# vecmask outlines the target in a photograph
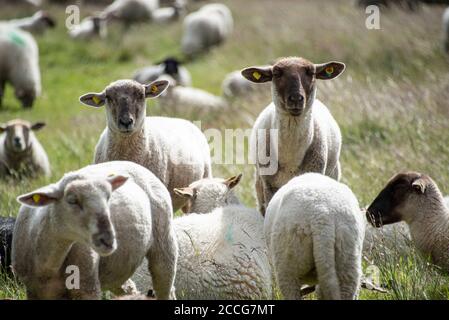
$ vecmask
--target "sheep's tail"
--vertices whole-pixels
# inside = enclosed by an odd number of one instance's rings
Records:
[[[331,231],[327,228],[313,230],[312,240],[313,238],[313,252],[319,287],[318,293],[320,299],[331,300],[341,300],[340,286],[337,269],[336,260],[336,250],[335,246],[336,232],[335,227],[331,227]]]

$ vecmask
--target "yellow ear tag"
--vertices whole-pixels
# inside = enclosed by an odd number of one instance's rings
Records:
[[[38,194],[34,194],[32,197],[32,198],[34,202],[34,203],[38,204],[40,202],[41,196]]]
[[[328,76],[331,76],[334,72],[334,67],[330,66],[326,68],[325,71]]]
[[[151,88],[151,92],[154,94],[158,92],[158,87],[155,85],[154,84]]]
[[[259,72],[255,71],[256,72],[252,72],[254,73],[252,74],[255,79],[258,80],[261,78],[261,74]]]
[[[111,172],[111,173],[108,174],[108,177],[111,177],[116,175],[116,174]]]
[[[99,105],[101,101],[100,98],[96,97],[98,96],[93,96],[92,99],[93,100],[95,104]]]

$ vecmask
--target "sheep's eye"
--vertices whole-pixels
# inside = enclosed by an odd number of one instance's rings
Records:
[[[73,205],[80,206],[80,205],[77,198],[74,196],[69,196],[66,198],[66,202],[71,205]]]

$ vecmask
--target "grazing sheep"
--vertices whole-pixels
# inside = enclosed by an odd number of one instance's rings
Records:
[[[25,108],[29,108],[33,106],[34,100],[41,94],[41,81],[39,65],[39,54],[38,47],[33,37],[28,33],[19,29],[3,24],[0,28],[0,107],[2,104],[2,100],[4,93],[6,83],[8,82],[15,88],[15,95]]]
[[[447,53],[449,53],[449,7],[444,11],[443,18],[443,24],[444,42],[444,48]]]
[[[182,188],[177,191],[189,199],[190,204],[187,212],[192,213],[174,220],[174,226],[180,248],[177,275],[175,282],[176,294],[180,299],[272,299],[272,275],[263,234],[263,218],[256,210],[247,208],[240,203],[233,193],[233,188],[239,183],[241,175],[227,179],[205,179],[198,181],[186,188]],[[149,277],[139,270],[133,278],[136,283],[141,285],[150,281]],[[148,288],[145,284],[142,289]]]
[[[163,75],[169,75],[176,81],[176,85],[187,86],[191,86],[192,82],[190,72],[183,66],[182,66],[180,61],[172,57],[168,57],[160,62],[154,65],[137,70],[132,78],[142,84],[146,84],[159,79]]]
[[[181,45],[183,53],[187,56],[191,57],[207,50],[212,47],[220,44],[226,40],[229,37],[233,30],[233,21],[232,14],[228,7],[222,4],[209,4],[200,8],[198,11],[191,13],[185,17],[183,25],[184,32]]]
[[[441,267],[444,271],[449,271],[449,239],[447,235],[449,234],[449,210],[437,185],[429,176],[415,172],[404,172],[396,175],[388,182],[386,186],[379,194],[367,210],[367,217],[374,227],[380,227],[401,221],[405,221],[408,225],[413,243],[423,255],[430,257],[435,264]]]
[[[25,285],[28,299],[100,299],[102,290],[112,290],[116,295],[124,292],[135,293],[129,278],[146,257],[148,261],[149,270],[153,277],[153,285],[157,298],[162,299],[174,298],[173,285],[176,270],[177,252],[177,244],[172,225],[173,214],[168,192],[161,182],[148,170],[134,163],[128,162],[111,162],[102,164],[92,165],[65,175],[56,183],[18,197],[18,201],[22,203],[15,226],[12,249],[12,264],[14,272]],[[81,276],[78,290],[71,290],[65,286],[71,273],[68,268],[77,267]]]
[[[311,285],[318,284],[317,294],[320,299],[356,299],[362,273],[361,263],[363,242],[365,227],[364,217],[360,212],[358,201],[350,189],[346,186],[326,176],[316,173],[306,173],[291,180],[274,195],[267,208],[264,226],[265,237],[267,241],[269,253],[280,289],[285,299],[301,299],[301,287],[305,284]]]
[[[251,67],[243,70],[242,75],[247,79],[256,83],[272,82],[272,103],[262,111],[254,124],[250,140],[250,154],[256,165],[256,191],[260,213],[264,214],[267,205],[275,192],[292,178],[302,173],[313,172],[321,173],[336,179],[340,180],[340,164],[339,160],[341,145],[341,133],[338,125],[326,106],[316,98],[316,80],[328,80],[336,78],[345,70],[345,64],[338,62],[330,62],[322,64],[315,64],[303,58],[296,57],[280,58],[272,67]],[[269,151],[269,163],[260,157]],[[277,137],[272,135],[273,130],[277,133]]]
[[[43,11],[37,11],[33,16],[29,17],[11,20],[5,21],[0,21],[0,23],[5,23],[12,27],[18,28],[35,34],[40,34],[44,33],[47,29],[56,27],[56,22],[47,12]]]
[[[13,232],[15,222],[15,218],[9,217],[0,217],[0,272],[5,271],[9,273],[10,269],[11,259],[11,248]]]
[[[128,26],[134,23],[149,21],[152,19],[153,12],[159,7],[159,0],[116,0],[110,5],[104,9],[100,16],[108,20],[117,20],[121,21]]]
[[[204,178],[211,177],[211,163],[209,147],[206,138],[198,128],[190,122],[182,119],[161,117],[146,117],[146,108],[145,99],[158,97],[168,87],[168,81],[156,81],[147,85],[143,85],[131,80],[120,80],[109,84],[102,93],[89,93],[82,96],[79,100],[84,104],[95,107],[100,107],[106,104],[108,125],[102,134],[95,150],[95,163],[99,163],[114,160],[126,160],[135,162],[144,166],[154,173],[167,187],[172,197],[174,211],[179,209],[185,201],[174,193],[173,188],[188,185],[192,182]]]
[[[73,26],[69,31],[69,36],[74,39],[79,39],[86,40],[91,39],[96,37],[103,38],[107,37],[107,27],[106,20],[101,17],[95,16],[90,16],[92,17],[87,17],[78,25]]]
[[[27,121],[17,119],[9,121],[5,124],[0,124],[0,177],[8,175],[21,174],[28,176],[36,176],[41,175],[49,176],[51,172],[48,158],[45,151],[33,132],[41,129],[46,125],[42,121],[32,124]]]
[[[224,97],[229,99],[241,97],[248,99],[252,93],[259,91],[270,91],[270,86],[268,82],[264,85],[257,84],[248,80],[242,75],[240,70],[237,70],[230,73],[225,77],[222,83],[222,90]]]
[[[186,11],[185,4],[181,1],[175,1],[171,6],[155,9],[152,14],[152,21],[159,24],[171,22],[177,20],[182,16],[184,15]]]

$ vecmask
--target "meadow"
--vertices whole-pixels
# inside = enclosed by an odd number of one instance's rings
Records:
[[[449,61],[442,49],[441,17],[444,7],[426,6],[415,12],[392,9],[381,13],[379,30],[368,30],[365,26],[366,15],[364,10],[353,6],[350,0],[222,0],[233,12],[235,23],[234,33],[230,40],[197,59],[186,64],[193,77],[193,85],[217,94],[221,93],[221,82],[227,73],[250,65],[265,64],[280,56],[302,56],[316,63],[337,60],[346,63],[347,69],[337,80],[319,82],[317,97],[328,106],[339,124],[343,134],[342,163],[342,181],[350,186],[363,206],[368,205],[392,175],[400,171],[411,170],[427,173],[437,182],[443,194],[449,195]],[[48,126],[36,134],[48,153],[52,167],[52,177],[21,181],[11,180],[0,181],[0,216],[16,216],[19,206],[15,199],[19,195],[59,179],[65,172],[78,169],[92,162],[94,147],[105,125],[105,110],[81,106],[78,96],[90,91],[98,92],[114,80],[131,77],[136,69],[169,56],[180,56],[181,21],[165,25],[141,24],[126,30],[119,25],[110,26],[107,40],[80,42],[69,39],[65,25],[65,6],[52,5],[48,9],[59,21],[56,28],[37,38],[40,49],[40,62],[43,84],[43,93],[32,110],[23,110],[9,87],[0,114],[0,122],[21,118],[31,121],[45,121]],[[406,258],[379,251],[373,261],[364,261],[365,267],[372,263],[380,268],[380,282],[387,288],[388,294],[362,290],[360,299],[449,299],[449,278],[412,250]],[[271,101],[270,91],[248,99],[237,99],[225,112],[200,114],[187,110],[164,110],[154,99],[148,103],[148,114],[201,120],[202,129],[250,129],[259,112]],[[255,207],[254,165],[213,165],[214,176],[227,177],[243,172],[243,180],[236,192],[247,206]],[[0,274],[0,298],[22,299],[25,295],[22,286]],[[0,20],[30,15],[33,11],[7,6],[0,8]],[[81,8],[81,14],[85,16],[101,8],[88,6]],[[189,7],[193,10],[200,6],[201,2]]]

